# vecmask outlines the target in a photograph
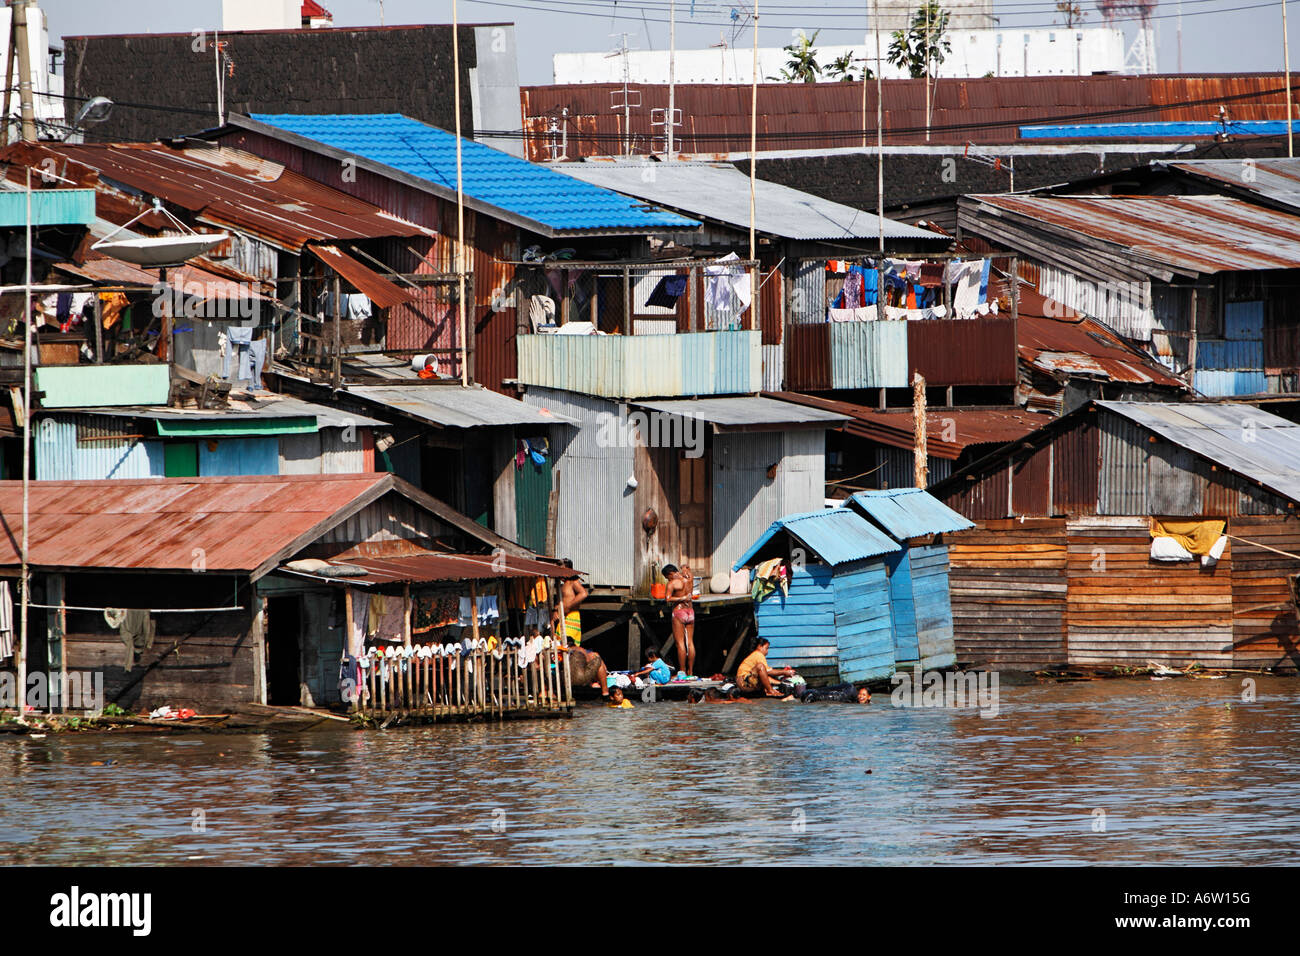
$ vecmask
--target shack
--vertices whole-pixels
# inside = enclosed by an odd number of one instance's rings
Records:
[[[758,635],[772,641],[768,659],[773,667],[794,666],[811,682],[864,682],[886,679],[895,672],[888,559],[903,549],[853,509],[837,508],[783,516],[779,519],[736,561],[733,570],[753,565]]]
[[[924,670],[952,667],[956,662],[953,621],[949,585],[949,557],[945,534],[971,528],[975,525],[919,488],[896,489],[858,492],[844,506],[860,513],[900,545],[900,550],[886,555],[892,612],[892,628],[896,665],[916,660]]]
[[[33,612],[25,644],[27,672],[101,674],[105,701],[134,710],[170,705],[212,714],[251,704],[423,709],[431,716],[566,710],[572,695],[550,680],[556,647],[543,645],[556,592],[553,579],[574,573],[535,556],[390,474],[257,476],[37,482],[30,485],[29,524]],[[506,639],[534,648],[530,660],[515,659],[514,679],[527,679],[527,694],[489,695],[483,679],[464,680],[467,663],[502,648]],[[22,483],[0,482],[0,516],[11,533],[0,540],[0,587],[9,588],[16,605],[22,534]],[[397,693],[398,677],[418,672],[415,661],[432,661],[432,651],[417,652],[420,644],[439,645],[444,686],[456,687],[456,699],[438,698],[430,684]],[[452,602],[421,603],[421,585],[436,581]],[[372,662],[364,696],[356,692],[361,681],[347,665],[364,657]],[[352,593],[373,592],[359,618]],[[442,616],[433,621],[413,620],[413,606]],[[478,614],[491,587],[493,614]],[[468,592],[473,613],[461,614],[463,593]],[[461,679],[447,686],[449,669]]]
[[[957,659],[1013,671],[1071,665],[1144,667],[1151,661],[1177,666],[1295,669],[1300,660],[1300,632],[1291,587],[1300,567],[1300,426],[1245,403],[1150,403],[1094,401],[973,463],[930,488],[937,498],[976,523],[949,547]],[[1183,534],[1183,554],[1156,540],[1171,537],[1171,530]]]

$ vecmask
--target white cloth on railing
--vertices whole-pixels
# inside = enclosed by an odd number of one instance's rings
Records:
[[[14,638],[13,605],[9,582],[4,580],[0,585],[0,662],[13,657],[14,649]]]
[[[743,311],[749,307],[752,298],[751,281],[747,271],[739,267],[727,264],[739,261],[738,255],[733,252],[705,267],[705,273],[707,278],[705,297],[707,306],[714,311],[719,312]],[[740,309],[735,308],[734,301],[739,301]]]

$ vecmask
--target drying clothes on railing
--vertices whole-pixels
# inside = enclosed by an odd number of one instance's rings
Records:
[[[849,267],[840,292],[833,302],[833,307],[839,309],[854,308],[876,304],[877,299],[879,277],[874,267],[869,269],[856,264]]]
[[[978,260],[949,264],[954,268],[951,274],[956,285],[952,300],[954,317],[960,319],[971,318],[981,301],[980,292],[980,280],[983,273],[983,262]]]
[[[706,283],[705,299],[707,307],[716,312],[742,311],[751,305],[751,282],[749,272],[739,267],[726,265],[728,263],[739,261],[739,257],[733,252],[705,267]],[[735,302],[739,302],[739,310],[735,306]]]
[[[557,312],[555,300],[545,295],[531,295],[529,299],[529,318],[531,326],[534,332],[541,326],[554,324]]]
[[[688,279],[685,275],[670,274],[662,276],[646,300],[645,305],[655,307],[671,309],[676,307],[677,301],[686,291]]]
[[[828,308],[828,321],[835,322],[874,321],[879,317],[877,306],[862,306],[855,308]]]
[[[367,634],[374,640],[401,641],[405,640],[405,603],[402,597],[393,595],[371,594],[369,604],[367,622]]]
[[[780,558],[773,558],[759,564],[755,569],[754,581],[751,592],[751,598],[756,603],[760,603],[777,590],[778,586],[784,595],[788,596],[789,582],[785,567],[782,563]]]
[[[128,673],[132,670],[141,652],[152,646],[156,635],[155,622],[147,609],[121,609],[105,608],[104,617],[109,626],[118,628],[120,638],[125,646],[126,651],[124,668]]]

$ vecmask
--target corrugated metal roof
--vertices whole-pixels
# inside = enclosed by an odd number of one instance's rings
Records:
[[[118,417],[140,418],[159,421],[204,423],[234,421],[270,421],[308,417],[315,418],[314,432],[317,428],[378,427],[387,424],[376,419],[284,395],[262,393],[259,398],[248,395],[242,399],[231,396],[227,409],[180,409],[163,405],[151,406],[84,406],[60,408],[60,412],[64,411]],[[165,371],[167,366],[158,366]]]
[[[1049,421],[1048,416],[1016,407],[1003,408],[931,410],[927,412],[927,452],[932,457],[954,460],[969,446],[983,444],[1001,445],[1029,434]],[[784,400],[840,413],[850,419],[842,428],[847,433],[891,446],[911,450],[914,446],[913,412],[909,409],[881,410],[857,404],[791,392],[778,392],[773,395]]]
[[[30,484],[30,562],[39,567],[98,568],[191,571],[199,548],[207,570],[251,572],[292,546],[297,540],[363,499],[376,496],[392,486],[393,477],[386,474],[259,476],[82,481],[43,481]],[[19,565],[22,522],[22,482],[0,481],[0,512],[8,532],[0,537],[0,566]]]
[[[233,227],[296,253],[306,241],[431,235],[429,230],[386,213],[375,206],[258,157],[228,147],[196,146],[192,140],[182,149],[155,143],[72,145],[14,145],[4,157],[36,167],[52,159],[57,174],[95,189],[101,214],[115,211],[120,222],[147,208],[136,193],[153,196],[194,213],[198,219],[217,227]]]
[[[687,229],[700,225],[695,220],[642,206],[612,192],[580,182],[481,143],[461,139],[463,191],[467,197],[533,223],[543,233],[579,233],[591,230],[645,231],[668,228]],[[256,114],[251,119],[265,127],[303,137],[423,180],[443,193],[456,191],[456,135],[399,114],[318,115]]]
[[[307,246],[322,262],[341,276],[380,307],[389,308],[411,303],[413,294],[410,289],[400,287],[361,262],[334,246],[311,243]]]
[[[564,163],[550,166],[575,178],[693,216],[743,230],[749,229],[749,178],[731,165],[699,162],[597,161],[582,163]],[[757,180],[755,194],[755,227],[758,232],[786,239],[809,240],[877,240],[881,222],[873,214],[769,181]],[[885,218],[884,234],[887,238],[932,239],[947,245],[948,237]]]
[[[379,386],[348,386],[347,393],[442,426],[465,428],[490,426],[577,424],[570,419],[479,386],[465,387],[446,385],[383,385]]]
[[[1225,185],[1235,190],[1246,191],[1289,207],[1300,209],[1300,158],[1262,158],[1243,160],[1195,160],[1152,164],[1157,167],[1165,167],[1212,183]]]
[[[1175,404],[1097,401],[1098,406],[1136,423],[1175,444],[1202,456],[1293,501],[1300,501],[1300,425],[1245,404],[1231,403],[1214,404],[1188,403]]]
[[[781,531],[787,531],[830,565],[838,565],[901,550],[899,546],[857,513],[845,508],[834,508],[821,511],[788,515],[778,519],[768,529],[733,565],[733,569],[738,569],[746,564],[764,545]]]
[[[923,490],[915,488],[894,489],[858,492],[851,497],[846,506],[860,509],[880,525],[896,540],[904,541],[910,538],[969,529],[975,527],[973,523]]]
[[[722,429],[742,427],[753,429],[763,426],[777,427],[787,425],[822,424],[830,427],[848,420],[848,416],[841,413],[762,396],[740,396],[681,400],[636,401],[636,406],[676,416],[696,419],[713,424]]]
[[[1190,275],[1300,267],[1300,218],[1235,198],[1218,196],[1061,196],[979,195],[962,202],[963,223],[968,210],[976,213],[976,221],[968,225],[977,233],[979,219],[995,219],[1008,213],[1051,227],[1054,232],[1069,231],[1114,246],[1114,254],[1126,256],[1137,269],[1147,268],[1141,260]]]
[[[167,285],[175,294],[204,301],[251,301],[274,302],[273,298],[259,291],[260,282],[253,277],[237,281],[196,266],[187,265],[168,270]],[[135,286],[152,289],[162,281],[157,269],[145,269],[122,261],[109,258],[90,258],[79,266],[71,262],[56,263],[54,267],[59,271],[83,277],[93,282],[113,286]]]
[[[578,572],[558,564],[509,555],[431,554],[426,554],[384,558],[365,556],[354,557],[336,563],[364,568],[368,574],[336,578],[319,577],[323,582],[343,584],[349,586],[371,586],[407,582],[459,581],[505,578],[577,578]]]

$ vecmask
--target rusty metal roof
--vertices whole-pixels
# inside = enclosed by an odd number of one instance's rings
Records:
[[[1151,164],[1158,168],[1165,167],[1203,181],[1220,188],[1226,187],[1236,192],[1246,192],[1290,209],[1300,209],[1300,159],[1290,158],[1233,159],[1221,159],[1158,163]]]
[[[1105,325],[1048,298],[1022,282],[1019,292],[1017,337],[1019,357],[1025,362],[1049,374],[1057,370],[1073,377],[1088,377],[1134,384],[1151,384],[1186,390],[1186,384],[1158,362],[1130,347]],[[994,294],[1009,300],[1009,284],[1005,279],[993,282]]]
[[[884,134],[887,143],[1007,143],[1019,140],[1019,126],[1053,122],[1168,122],[1212,119],[1222,104],[1234,120],[1269,120],[1286,114],[1286,87],[1281,73],[1159,76],[1066,76],[946,78],[934,86],[930,133],[927,137],[925,80],[883,80]],[[815,149],[863,146],[863,86],[858,83],[826,82],[758,85],[758,149]],[[548,158],[551,120],[567,124],[566,154],[572,159],[621,153],[626,134],[621,128],[622,113],[610,110],[611,94],[622,91],[618,84],[591,83],[521,87],[521,97],[527,156],[537,162]],[[674,105],[683,112],[677,141],[680,152],[707,155],[750,150],[750,85],[677,84]],[[632,111],[630,131],[638,152],[645,153],[653,138],[662,141],[662,128],[651,127],[652,117],[667,106],[667,84],[637,84],[641,107]],[[868,83],[865,108],[869,117],[876,116],[876,84]]]
[[[40,567],[55,568],[191,571],[200,556],[209,571],[252,573],[273,559],[277,563],[394,486],[393,476],[383,473],[179,478],[84,481],[36,481],[30,483],[30,564]],[[4,481],[0,483],[0,511],[4,532],[0,537],[0,566],[19,565],[22,528],[22,482]]]
[[[498,555],[442,554],[426,554],[388,557],[352,556],[336,563],[364,568],[367,574],[341,578],[320,578],[324,582],[366,586],[411,582],[462,581],[504,578],[576,578],[579,573],[560,564],[513,556]]]
[[[156,143],[89,145],[16,145],[3,153],[4,160],[39,168],[46,159],[54,159],[56,174],[97,189],[101,214],[120,219],[131,208],[130,216],[148,208],[137,195],[153,196],[192,212],[200,222],[245,233],[295,253],[309,240],[350,240],[398,236],[433,235],[427,229],[393,216],[375,206],[307,178],[280,165],[226,146],[197,145],[192,141],[182,149]],[[115,217],[107,207],[120,207]]]
[[[168,270],[167,285],[187,296],[194,296],[203,300],[248,300],[275,301],[271,296],[264,295],[254,287],[262,284],[254,280],[240,282],[216,275],[200,267],[187,265]],[[79,266],[71,262],[55,263],[55,269],[104,285],[133,286],[150,289],[161,281],[158,269],[148,269],[111,258],[89,259]]]
[[[978,234],[980,221],[1007,221],[1014,230],[1016,217],[1054,233],[1064,245],[1073,236],[1083,245],[1099,246],[1132,267],[1157,273],[1169,271],[1190,275],[1300,267],[1300,217],[1235,198],[1220,196],[1078,196],[976,195],[962,201],[962,221]]]
[[[1020,438],[1047,423],[1050,417],[1017,407],[971,409],[938,409],[927,412],[927,451],[930,456],[952,460],[958,458],[966,447],[987,444],[1001,445]],[[910,449],[914,446],[913,412],[909,409],[880,410],[857,404],[790,392],[775,392],[772,397],[834,412],[850,417],[841,429],[846,433],[895,447]]]
[[[389,308],[409,303],[412,298],[412,292],[399,286],[353,257],[334,246],[310,243],[308,247],[317,257],[380,307]]]

